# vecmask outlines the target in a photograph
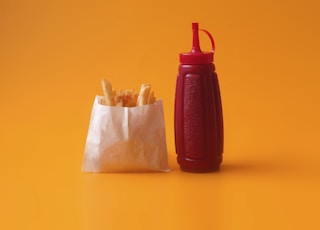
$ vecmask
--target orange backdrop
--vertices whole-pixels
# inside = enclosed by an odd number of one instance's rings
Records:
[[[320,6],[317,0],[221,1],[210,0],[186,1],[178,0],[151,2],[146,0],[127,1],[121,0],[95,1],[19,1],[1,0],[0,6],[0,229],[260,229],[316,229],[320,227],[318,217],[320,202],[319,196],[320,156],[319,134],[320,126],[319,94]],[[151,83],[157,96],[163,98],[164,104],[168,151],[171,173],[87,174],[81,172],[82,159],[93,99],[96,94],[102,94],[100,83],[102,77],[108,78],[116,89],[139,88],[141,83]],[[220,82],[223,103],[225,126],[225,157],[220,173],[194,174],[181,172],[176,164],[173,133],[173,114],[175,83],[179,61],[178,54],[191,49],[191,22],[196,22],[213,34],[216,42],[215,62]],[[201,34],[202,50],[210,49],[209,40]]]

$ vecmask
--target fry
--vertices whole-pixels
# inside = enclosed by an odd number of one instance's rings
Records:
[[[105,105],[106,105],[104,97],[101,97],[99,101],[100,104]]]
[[[150,84],[142,84],[141,87],[139,95],[137,99],[137,106],[146,105],[147,103],[148,97],[150,92],[151,86]]]
[[[113,93],[112,86],[110,82],[105,79],[102,79],[102,87],[104,95],[104,102],[106,105],[113,106],[115,105]]]
[[[155,103],[156,99],[154,96],[154,92],[152,90],[149,95],[147,100],[147,104],[151,104]]]
[[[123,102],[123,106],[128,107],[132,107],[136,106],[136,101],[133,94],[134,91],[132,90],[126,90],[124,93]]]
[[[135,106],[137,105],[137,101],[138,95],[136,92],[133,96],[134,107]]]
[[[116,90],[116,89],[113,88],[112,91],[114,99],[117,95]]]
[[[124,100],[123,99],[124,95],[121,89],[120,92],[116,95],[115,100],[115,105],[118,106],[124,106],[124,101],[123,103]]]

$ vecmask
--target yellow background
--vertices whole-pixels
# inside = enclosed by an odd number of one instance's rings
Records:
[[[265,0],[261,1],[247,0],[150,1],[144,0],[129,1],[121,0],[91,1],[28,1],[0,0],[0,229],[260,229],[319,229],[320,187],[319,101],[320,5],[317,0]],[[86,174],[81,172],[83,154],[93,99],[96,94],[102,94],[100,83],[102,77],[108,78],[116,89],[139,88],[141,83],[150,82],[156,94],[164,100],[164,105],[168,147],[171,173]],[[220,82],[223,103],[225,126],[225,145],[224,160],[220,173],[194,174],[181,172],[176,164],[173,134],[173,114],[175,83],[180,52],[189,51],[191,47],[191,24],[194,20],[212,33],[216,42],[215,62]],[[210,49],[209,39],[201,35],[202,50]]]

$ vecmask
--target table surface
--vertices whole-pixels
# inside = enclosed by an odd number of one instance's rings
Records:
[[[178,0],[151,4],[146,0],[130,1],[61,1],[49,2],[33,1],[0,1],[0,8],[0,163],[0,229],[259,229],[319,229],[320,186],[319,103],[319,76],[320,32],[317,28],[320,22],[319,3],[311,0],[299,1],[234,1],[220,2],[201,0],[194,6]],[[92,105],[95,95],[102,94],[100,83],[102,77],[108,78],[116,89],[139,88],[141,83],[151,83],[157,97],[163,99],[170,173],[124,173],[90,174],[80,172]],[[191,24],[194,20],[214,35],[216,43],[215,63],[219,77],[222,96],[225,127],[225,149],[223,163],[220,172],[200,174],[182,172],[177,165],[175,157],[173,122],[174,91],[178,64],[178,54],[191,49]],[[199,35],[203,50],[210,49],[209,40],[203,35]]]

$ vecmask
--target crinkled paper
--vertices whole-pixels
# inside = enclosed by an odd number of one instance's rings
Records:
[[[169,171],[167,153],[165,126],[162,100],[157,100],[154,104],[132,107],[125,107],[107,106],[100,103],[102,96],[96,96],[92,110],[85,148],[82,171],[87,172],[120,172],[143,171]]]

